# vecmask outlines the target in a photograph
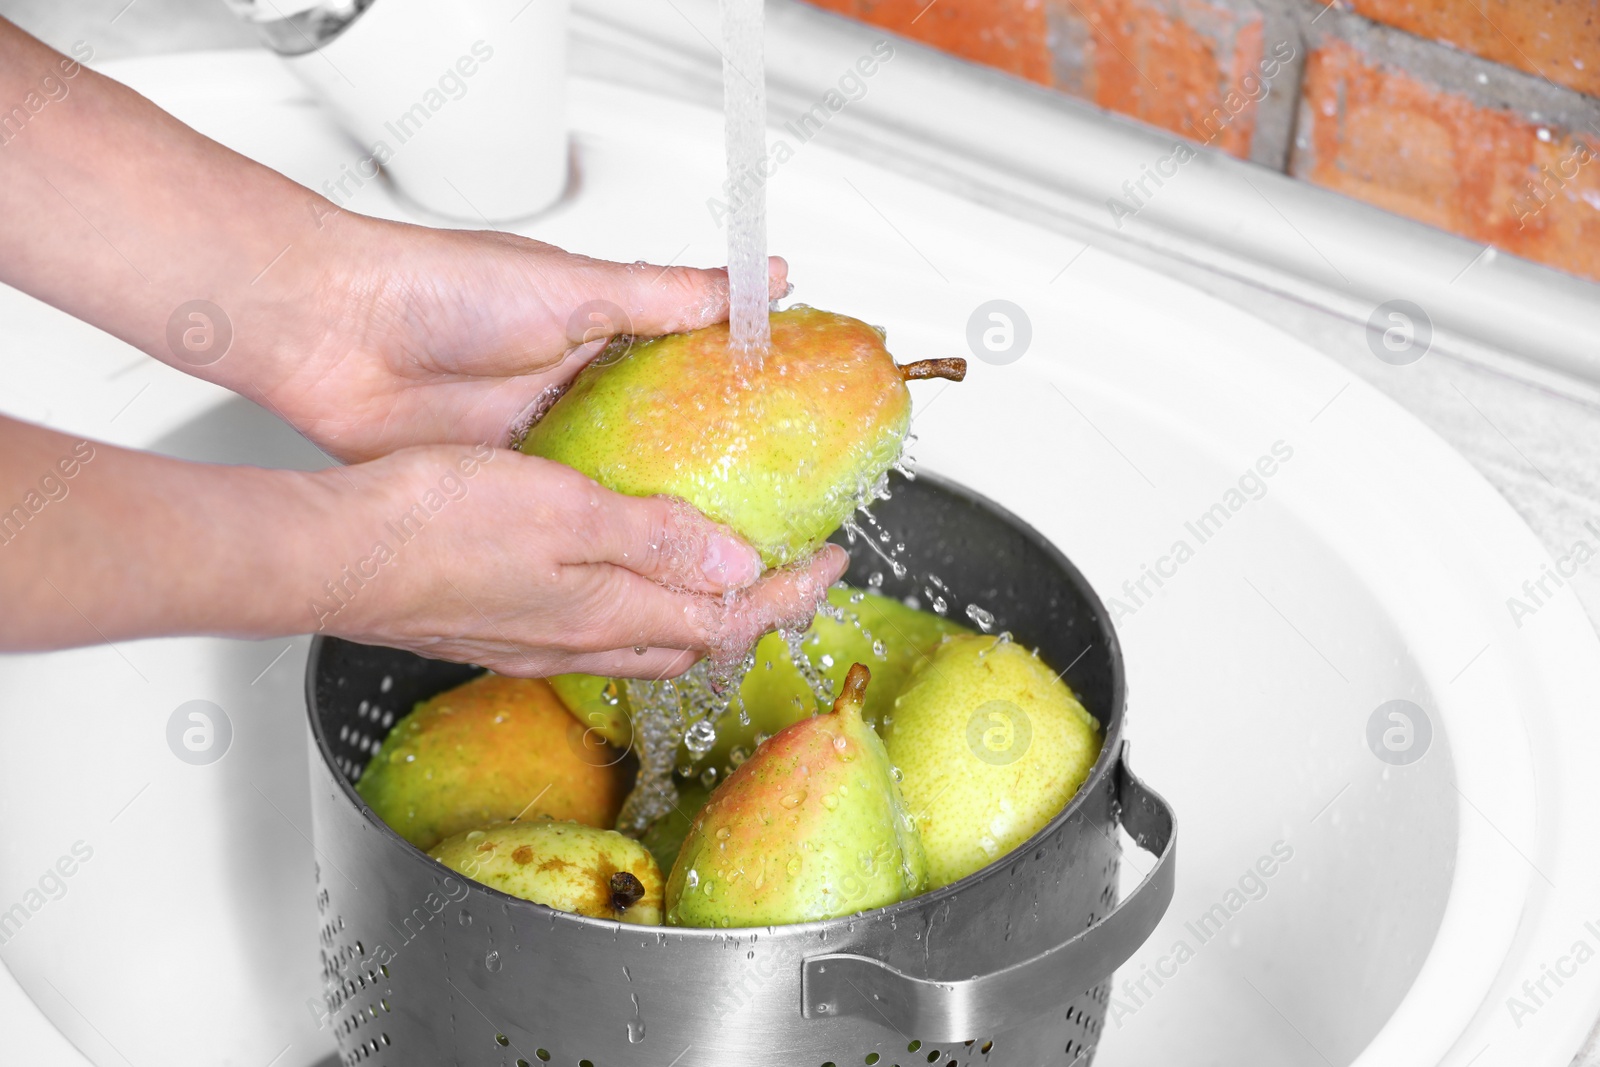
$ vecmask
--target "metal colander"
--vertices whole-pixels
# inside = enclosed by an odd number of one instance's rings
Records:
[[[996,626],[1066,669],[1065,678],[1104,729],[1105,749],[1067,809],[1024,846],[954,885],[887,908],[820,923],[742,930],[641,927],[562,913],[464,879],[411,846],[378,820],[351,787],[393,723],[419,701],[469,679],[479,670],[325,637],[312,644],[307,693],[314,739],[313,801],[323,977],[343,1063],[406,1067],[855,1067],[1088,1065],[1101,1034],[1112,972],[1148,937],[1172,898],[1175,830],[1171,813],[1128,769],[1122,733],[1124,685],[1120,651],[1106,612],[1075,566],[1022,521],[965,489],[922,475],[873,507],[881,527],[906,544],[907,577],[898,580],[864,542],[853,546],[848,582],[864,586],[878,572],[889,596],[919,595],[924,575],[936,572],[955,595],[993,610]],[[1117,901],[1118,823],[1157,859],[1138,889]]]

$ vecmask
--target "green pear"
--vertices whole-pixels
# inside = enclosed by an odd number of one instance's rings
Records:
[[[671,811],[652,822],[639,839],[652,854],[662,870],[670,871],[676,861],[694,818],[709,799],[711,791],[700,783],[693,781],[676,783],[677,798]]]
[[[831,713],[807,718],[767,740],[719,786],[694,820],[667,882],[667,924],[704,927],[755,927],[829,919],[895,903],[921,891],[926,881],[926,864],[918,837],[902,803],[882,741],[861,717],[870,671],[853,664]]]
[[[514,896],[576,914],[642,925],[661,925],[663,881],[657,862],[643,845],[612,830],[591,827],[573,822],[539,821],[498,824],[457,834],[437,844],[429,854],[463,875]]]
[[[622,753],[590,740],[545,681],[485,674],[421,703],[396,723],[366,767],[355,788],[379,818],[416,847],[426,850],[445,837],[499,820],[545,817],[574,820],[593,826],[613,826],[629,784]]]
[[[566,674],[550,677],[548,682],[564,705],[593,736],[591,740],[600,741],[625,750],[631,744],[632,732],[626,696],[620,684],[613,679],[583,674]]]
[[[972,632],[961,624],[877,593],[837,586],[828,591],[828,603],[845,615],[842,621],[820,612],[800,640],[806,656],[821,677],[832,683],[832,692],[839,693],[851,663],[869,664],[873,678],[863,711],[865,720],[877,727],[907,679],[945,635]],[[768,734],[822,709],[780,636],[770,633],[757,645],[755,667],[745,678],[740,692],[755,727]],[[725,731],[731,745],[752,748],[748,731],[740,731],[736,714],[717,724],[720,748]]]
[[[956,621],[909,607],[896,599],[838,585],[827,592],[828,602],[845,616],[842,620],[820,612],[802,637],[802,647],[819,676],[832,683],[832,692],[839,693],[850,663],[870,663],[875,678],[865,701],[864,716],[870,725],[879,726],[905,681],[945,635],[971,632]],[[824,709],[792,659],[784,639],[776,633],[764,635],[754,650],[754,666],[741,683],[739,694],[747,721],[742,722],[737,701],[716,722],[716,741],[709,751],[698,756],[681,745],[675,764],[692,768],[696,775],[713,768],[716,778],[724,777],[765,738]],[[572,713],[598,736],[620,749],[628,748],[632,735],[627,697],[617,681],[574,673],[550,678],[550,684]]]
[[[1012,643],[1008,636],[963,635],[945,639],[897,697],[885,738],[889,758],[902,774],[901,788],[926,850],[931,888],[939,888],[982,869],[1032,837],[1063,810],[1098,759],[1102,741],[1098,722],[1083,708],[1070,689],[1038,656]]]
[[[965,362],[949,358],[896,367],[879,331],[857,319],[799,306],[770,315],[771,345],[758,365],[729,351],[727,323],[638,343],[618,358],[600,358],[579,372],[570,388],[526,434],[521,451],[569,465],[615,491],[637,496],[667,495],[685,500],[715,521],[726,524],[754,547],[768,567],[784,565],[812,554],[870,494],[879,479],[900,456],[909,425],[911,406],[907,379],[964,376]]]

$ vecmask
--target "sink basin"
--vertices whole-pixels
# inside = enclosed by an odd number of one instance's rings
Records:
[[[965,353],[969,315],[986,300],[1008,299],[1030,317],[1032,346],[1014,363],[974,361],[967,382],[916,390],[919,465],[974,487],[1043,531],[1073,557],[1115,612],[1127,659],[1134,766],[1169,797],[1183,827],[1176,896],[1164,924],[1118,976],[1097,1064],[1564,1064],[1600,1012],[1600,966],[1572,962],[1600,896],[1600,789],[1590,771],[1600,750],[1600,642],[1573,597],[1558,597],[1517,625],[1505,603],[1550,562],[1534,536],[1465,461],[1388,399],[1298,342],[1235,308],[1128,261],[815,144],[803,146],[769,184],[771,248],[789,257],[799,299],[882,323],[901,359]],[[20,900],[61,855],[90,851],[62,890],[1,936],[0,1059],[42,1064],[306,1067],[334,1047],[320,1005],[303,699],[304,639],[259,642],[183,639],[1,658],[0,909]],[[107,441],[216,462],[312,467],[327,461],[276,419],[9,290],[0,290],[0,404],[8,413]],[[598,256],[720,263],[724,238],[703,205],[721,184],[721,116],[695,104],[597,79],[575,78],[570,102],[580,179],[566,201],[522,232]],[[105,68],[203,131],[319,190],[361,157],[269,55],[232,52],[128,61]],[[233,729],[227,754],[206,766],[180,762],[166,744],[168,718],[191,699],[220,706]],[[409,219],[381,182],[367,181],[340,194],[349,209]],[[1547,963],[1562,975],[1532,1000]],[[1126,877],[1148,860],[1128,849]]]

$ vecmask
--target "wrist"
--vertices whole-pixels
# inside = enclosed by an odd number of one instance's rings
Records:
[[[358,636],[371,621],[382,617],[384,609],[375,603],[381,596],[392,597],[395,591],[388,575],[398,557],[393,534],[386,528],[403,492],[405,457],[393,457],[349,467],[332,467],[316,472],[298,473],[286,488],[286,514],[293,517],[282,526],[269,553],[280,561],[279,577],[273,580],[269,607],[272,628],[284,634],[325,633],[340,636]]]
[[[229,236],[237,245],[228,270],[208,285],[190,286],[201,295],[172,307],[159,348],[150,354],[192,375],[214,382],[267,407],[306,431],[291,410],[294,393],[328,373],[357,342],[350,332],[361,320],[357,309],[364,297],[361,274],[383,255],[374,248],[382,222],[336,209],[322,197],[286,180],[273,193],[266,217]]]
[[[459,592],[437,571],[449,562],[449,553],[437,547],[441,535],[432,531],[445,513],[471,492],[472,481],[500,452],[485,446],[448,445],[410,448],[363,464],[317,472],[307,487],[309,520],[332,533],[314,539],[286,605],[289,619],[299,632],[317,632],[359,640],[373,641],[375,635],[406,636],[412,619],[438,611],[441,599],[459,598]],[[419,632],[408,635],[424,641],[432,635]]]

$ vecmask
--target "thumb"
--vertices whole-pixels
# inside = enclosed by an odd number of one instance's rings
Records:
[[[729,312],[729,282],[726,268],[700,268],[591,260],[572,282],[572,297],[565,311],[567,339],[574,346],[599,343],[617,335],[656,336],[690,330],[727,320]],[[768,259],[768,299],[779,298],[788,291],[787,262],[775,255]]]

